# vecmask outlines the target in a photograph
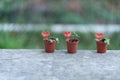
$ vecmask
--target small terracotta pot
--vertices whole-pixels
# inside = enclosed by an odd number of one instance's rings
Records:
[[[44,40],[45,50],[45,52],[49,53],[53,53],[55,51],[56,41],[55,41],[51,43],[46,40]]]
[[[96,41],[97,49],[97,53],[106,53],[107,47],[108,47],[107,44],[101,41],[97,42]]]
[[[75,54],[77,51],[79,41],[76,39],[78,41],[74,42],[67,41],[67,52],[73,54]]]

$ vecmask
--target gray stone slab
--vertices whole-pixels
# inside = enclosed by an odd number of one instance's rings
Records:
[[[19,50],[11,49],[1,49],[0,52],[0,80],[120,80],[120,75],[119,77],[120,71],[120,50],[110,50],[105,54],[99,54],[94,50],[80,50],[76,53],[78,54],[67,54],[66,50],[61,50],[57,51],[53,54],[48,54],[43,51],[45,50],[35,50],[17,49]]]

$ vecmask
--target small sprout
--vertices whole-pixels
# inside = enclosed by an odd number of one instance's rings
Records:
[[[51,39],[49,39],[49,42],[51,43],[55,42]]]
[[[81,37],[76,33],[74,31],[72,35],[72,32],[64,32],[64,35],[66,39],[66,41],[69,41],[70,38],[76,38]]]
[[[41,34],[44,40],[45,40],[51,43],[59,41],[59,39],[57,38],[51,37],[53,38],[48,37],[50,36],[50,32],[41,32]]]
[[[59,41],[58,37],[57,39],[56,37],[56,41]]]
[[[105,34],[101,33],[96,33],[95,35],[96,39],[94,40],[98,41],[96,42],[101,41],[109,45],[110,43],[110,39],[107,37],[103,35]]]
[[[110,45],[110,39],[106,39],[104,42],[109,45]]]
[[[73,32],[74,35],[72,36],[80,37],[76,32]]]
[[[59,42],[59,38],[56,38],[56,42],[60,43]]]

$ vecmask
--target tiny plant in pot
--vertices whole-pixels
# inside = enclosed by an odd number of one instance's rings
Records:
[[[97,53],[106,53],[106,51],[110,41],[111,40],[102,33],[95,33],[96,41],[97,49]]]
[[[64,32],[64,37],[66,38],[67,48],[67,52],[73,54],[77,52],[78,44],[79,42],[78,38],[79,36],[74,32],[73,36],[72,33],[73,32]]]
[[[50,39],[49,35],[50,37],[50,32],[42,32],[41,34],[44,40],[45,52],[49,53],[53,53],[55,51],[55,47],[58,40],[58,38],[55,38],[51,37]]]

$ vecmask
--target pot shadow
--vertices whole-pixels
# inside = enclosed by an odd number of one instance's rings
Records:
[[[92,50],[91,53],[96,54],[98,54],[96,50]]]
[[[63,54],[67,54],[69,53],[65,50],[61,50],[60,54],[61,53]]]
[[[43,54],[47,53],[43,50],[40,52]]]
[[[61,51],[61,53],[71,55],[75,55],[77,53],[68,53],[68,52],[64,50],[65,51]]]

